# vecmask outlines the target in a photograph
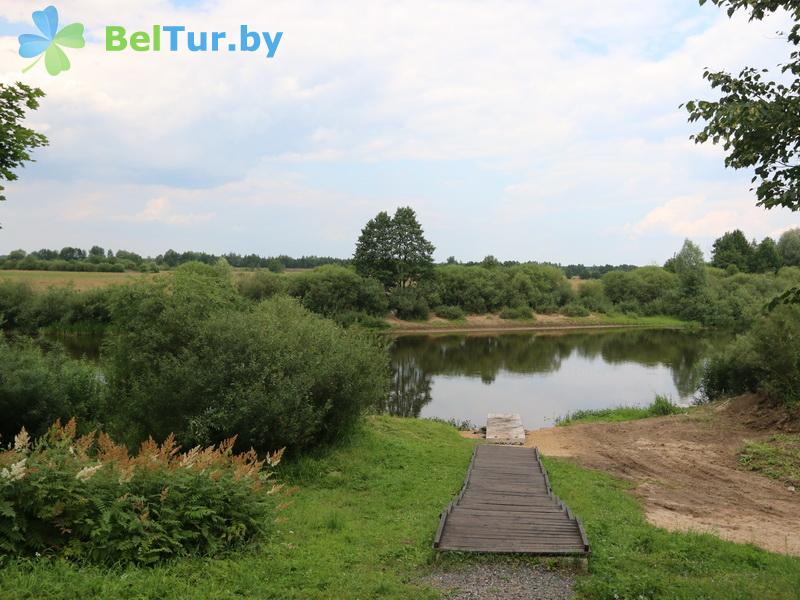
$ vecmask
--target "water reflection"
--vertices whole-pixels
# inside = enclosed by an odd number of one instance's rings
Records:
[[[396,338],[392,348],[393,386],[383,411],[402,416],[438,416],[444,418],[469,419],[481,424],[490,410],[522,412],[526,426],[542,425],[552,418],[580,408],[595,408],[625,404],[648,404],[656,393],[670,394],[675,400],[689,401],[698,388],[705,359],[711,349],[725,341],[727,336],[676,331],[637,330],[591,331],[551,334],[412,336]]]

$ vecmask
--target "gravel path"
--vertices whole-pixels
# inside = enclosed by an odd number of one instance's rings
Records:
[[[549,570],[542,565],[474,564],[456,570],[434,573],[426,577],[422,581],[446,593],[442,596],[450,600],[567,600],[570,596],[574,579],[566,572]]]

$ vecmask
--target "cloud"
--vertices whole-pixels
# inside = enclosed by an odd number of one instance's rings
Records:
[[[711,239],[738,228],[753,236],[774,236],[792,225],[778,225],[786,220],[787,212],[780,209],[769,211],[754,206],[752,199],[745,197],[735,199],[713,200],[704,195],[676,197],[653,209],[637,222],[626,224],[624,228],[633,239],[651,233],[667,233],[677,236],[692,238]],[[796,217],[794,222],[800,222]]]
[[[745,64],[770,65],[785,59],[787,44],[773,36],[784,20],[750,23],[741,15],[729,20],[719,8],[665,0],[643,2],[578,0],[511,0],[499,3],[364,0],[331,4],[309,0],[229,0],[182,7],[166,0],[109,3],[105,0],[63,0],[58,6],[64,20],[86,23],[88,47],[70,54],[74,68],[55,79],[36,68],[23,77],[49,94],[33,119],[52,141],[9,190],[1,245],[55,245],[91,237],[106,247],[121,235],[137,252],[158,252],[176,235],[188,246],[282,253],[290,246],[303,252],[348,255],[361,223],[378,211],[409,203],[417,208],[441,254],[473,259],[492,252],[505,258],[614,262],[664,260],[680,235],[706,236],[735,225],[754,235],[788,226],[789,213],[756,209],[748,193],[747,174],[724,171],[720,149],[692,144],[681,101],[710,94],[700,75],[706,66],[736,70]],[[103,26],[122,23],[130,30],[171,23],[199,30],[236,31],[241,23],[285,34],[275,59],[241,53],[106,53],[102,46]],[[0,82],[19,80],[22,66],[14,36],[0,36]],[[4,0],[0,18],[31,28],[29,0]],[[50,220],[55,215],[71,224],[68,232]]]
[[[132,216],[122,215],[113,218],[120,220],[126,220],[144,222],[159,222],[174,225],[185,225],[197,222],[208,221],[212,219],[217,215],[213,212],[199,213],[178,213],[174,211],[168,198],[163,196],[148,201],[145,205],[142,211]]]

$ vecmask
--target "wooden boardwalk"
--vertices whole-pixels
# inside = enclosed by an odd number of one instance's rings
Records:
[[[581,523],[551,490],[548,477],[536,449],[505,446],[481,445],[476,447],[461,492],[443,512],[434,541],[434,548],[443,551],[465,551],[546,555],[586,555],[591,550]]]

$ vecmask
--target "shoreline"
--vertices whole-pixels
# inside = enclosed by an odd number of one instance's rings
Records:
[[[463,320],[449,321],[436,317],[426,322],[405,321],[392,317],[387,318],[385,322],[391,327],[381,332],[393,335],[422,335],[456,333],[474,333],[547,332],[591,330],[622,329],[684,329],[692,326],[691,323],[664,317],[646,317],[627,320],[623,318],[618,321],[609,319],[607,323],[597,317],[586,317],[584,321],[574,318],[560,316],[546,315],[537,316],[536,320],[514,321],[501,320],[497,315],[482,315],[478,316],[470,316]]]
[[[673,325],[635,324],[586,324],[584,325],[532,325],[501,327],[487,327],[473,326],[445,328],[439,327],[404,328],[394,328],[385,330],[381,333],[396,335],[432,334],[455,333],[487,333],[534,332],[546,332],[615,329],[683,329],[687,326]]]

